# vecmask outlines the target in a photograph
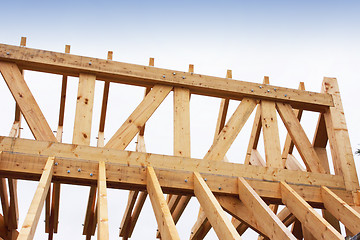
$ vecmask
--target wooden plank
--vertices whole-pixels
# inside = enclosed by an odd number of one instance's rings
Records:
[[[203,209],[205,213],[208,220],[214,229],[219,239],[241,239],[241,238],[227,216],[211,191],[204,180],[198,172],[194,172],[194,193]]]
[[[149,58],[149,66],[152,67],[154,66],[154,58]],[[140,136],[144,136],[145,128],[145,124],[141,129],[139,133]],[[151,91],[151,88],[150,87],[147,87],[145,88],[144,97]]]
[[[250,211],[252,211],[254,216],[258,223],[261,223],[263,226],[267,236],[271,239],[280,239],[278,240],[286,239],[290,239],[297,240],[292,234],[269,207],[251,187],[244,178],[238,178],[239,198]]]
[[[149,93],[139,105],[128,118],[124,123],[112,137],[105,146],[106,148],[125,149],[126,147],[140,130],[141,128],[151,116],[157,108],[171,91],[172,87],[165,86],[161,86],[155,85]]]
[[[289,154],[292,154],[294,146],[294,142],[293,142],[289,133],[287,133],[286,138],[283,149],[282,154],[282,158],[284,162],[286,162],[288,153]],[[303,110],[301,109],[293,109],[294,113],[299,121],[300,121],[302,116]],[[298,89],[301,90],[305,90],[305,87],[304,82],[300,82]]]
[[[325,207],[329,212],[346,226],[351,232],[355,233],[359,232],[360,228],[360,213],[355,210],[335,194],[329,189],[323,185],[322,190],[322,194]]]
[[[130,224],[129,231],[128,233],[130,237],[131,236],[138,218],[147,196],[147,192],[140,192],[139,196],[133,211]]]
[[[325,173],[325,170],[321,164],[319,158],[306,135],[306,134],[301,125],[298,119],[294,113],[290,105],[283,104],[277,102],[276,107],[282,120],[283,120],[284,124],[288,131],[305,164],[310,171],[314,172],[318,172]]]
[[[53,185],[52,200],[51,205],[50,222],[48,223],[50,228],[49,235],[49,240],[53,240],[53,233],[57,233],[58,227],[59,217],[60,195],[60,191],[61,187],[59,183],[54,183]],[[58,126],[56,134],[56,138],[58,142],[62,142],[63,130],[64,117],[65,111],[66,93],[67,87],[67,82],[68,78],[65,74],[62,77],[62,85],[60,99],[59,118],[58,122]],[[71,46],[69,45],[65,45],[65,53],[69,54]]]
[[[132,211],[136,202],[139,191],[130,191],[128,198],[128,200],[124,215],[122,221],[120,225],[120,232],[119,236],[122,237],[128,237],[129,230],[131,219],[131,217]]]
[[[88,201],[85,218],[84,222],[83,235],[88,235],[86,236],[92,235],[91,232],[91,227],[95,218],[96,194],[97,188],[93,186],[90,187],[90,188]]]
[[[275,107],[275,102],[265,101],[261,101],[260,105],[261,107],[261,114],[263,134],[265,152],[266,164],[267,167],[284,168],[285,164],[281,159],[281,153],[279,135],[277,119]]]
[[[281,190],[283,202],[302,224],[306,229],[310,231],[313,236],[317,239],[344,239],[339,232],[338,232],[324,219],[298,194],[285,182],[281,182]]]
[[[146,179],[147,185],[147,189],[155,215],[158,225],[159,230],[161,234],[164,239],[180,239],[173,220],[162,191],[158,180],[154,170],[152,167],[147,167],[147,175]]]
[[[247,225],[245,226],[252,228],[252,229],[260,234],[265,235],[265,231],[264,227],[262,223],[257,221],[254,216],[253,211],[249,210],[245,205],[238,197],[222,196],[220,196],[220,195],[216,197],[218,201],[225,211],[231,215],[236,219]]]
[[[104,86],[102,103],[100,120],[99,127],[99,132],[104,132],[106,115],[107,109],[108,98],[110,83],[109,81],[105,81]],[[108,60],[112,60],[112,58],[113,52],[111,51],[108,52],[108,56],[107,58]]]
[[[92,117],[94,97],[96,76],[88,74],[81,73],[79,77],[79,81],[77,99],[75,118],[73,137],[73,144],[90,145],[91,127]]]
[[[226,119],[229,103],[229,98],[222,98],[221,100],[218,117],[216,126],[215,131],[214,137],[214,141],[216,140],[218,135],[221,131],[225,125]],[[232,78],[232,70],[227,70],[226,78]]]
[[[323,94],[311,92],[306,92],[293,89],[284,88],[273,86],[222,78],[206,76],[204,75],[151,67],[146,67],[133,64],[129,64],[80,56],[70,55],[48,51],[26,48],[0,44],[0,61],[11,61],[19,64],[25,69],[61,74],[65,74],[77,77],[80,72],[86,72],[90,74],[96,75],[98,80],[105,80],[147,87],[151,87],[155,85],[166,85],[174,87],[182,87],[189,88],[192,93],[224,98],[229,97],[230,99],[241,100],[245,97],[251,97],[259,99],[272,100],[289,103],[295,108],[299,107],[308,110],[314,110],[318,111],[322,110],[328,106],[333,106],[331,97],[327,94]]]
[[[210,230],[212,226],[211,225],[206,216],[205,212],[201,209],[200,210],[198,216],[198,218],[196,222],[193,226],[191,230],[190,239],[191,240],[203,239]]]
[[[296,219],[292,226],[291,231],[294,236],[298,239],[303,239],[302,225],[301,225],[300,221],[299,221]]]
[[[42,174],[37,188],[33,199],[29,208],[29,210],[26,216],[22,227],[19,233],[18,240],[33,239],[38,222],[44,203],[47,194],[50,186],[54,168],[54,157],[49,157],[47,161]]]
[[[58,124],[59,126],[63,126],[64,117],[65,109],[66,96],[67,84],[68,77],[67,75],[63,75],[62,78],[62,85],[60,99],[59,119]],[[66,45],[65,48],[65,53],[69,54],[70,52],[70,45]]]
[[[26,83],[17,65],[13,63],[0,62],[0,69],[1,73],[9,88],[15,100],[19,106],[24,117],[29,126],[30,129],[34,136],[38,140],[44,140],[56,142],[56,139],[51,130],[47,122],[38,105]]]
[[[219,134],[216,140],[210,148],[204,158],[205,159],[209,160],[222,161],[224,158],[226,153],[232,144],[238,134],[239,133],[254,109],[256,105],[256,100],[244,98],[239,105],[227,123],[223,128]]]
[[[348,190],[355,190],[359,188],[359,182],[356,171],[355,166],[354,159],[352,151],[348,132],[343,108],[341,98],[336,78],[324,78],[323,85],[324,92],[329,93],[332,95],[334,103],[334,107],[328,108],[324,115],[327,129],[327,133],[329,137],[330,147],[334,165],[335,170],[335,174],[342,175],[344,176],[345,183]]]
[[[9,201],[8,192],[6,184],[6,179],[4,178],[0,178],[0,196],[2,207],[4,218],[4,222],[5,226],[8,226],[8,222],[9,216],[8,217],[9,207]]]
[[[258,194],[262,185],[271,188],[272,184],[276,185],[280,181],[287,181],[290,185],[298,184],[303,186],[305,198],[312,196],[315,200],[319,197],[313,193],[322,185],[343,191],[345,187],[342,176],[307,172],[293,171],[285,169],[264,168],[264,167],[199,159],[127,151],[108,149],[105,151],[101,148],[92,147],[81,145],[66,144],[5,137],[0,137],[0,151],[2,151],[0,165],[0,171],[5,174],[7,172],[14,174],[19,173],[26,173],[35,174],[34,179],[39,172],[38,166],[45,163],[46,156],[56,156],[64,165],[59,164],[56,168],[64,171],[57,171],[56,174],[59,178],[68,176],[69,182],[79,180],[83,179],[90,183],[84,185],[89,185],[94,178],[88,172],[97,172],[97,164],[100,159],[104,159],[114,165],[114,168],[109,168],[115,170],[115,166],[125,171],[121,180],[125,183],[144,184],[142,173],[137,170],[131,176],[127,176],[125,173],[131,170],[140,169],[150,164],[157,169],[163,169],[163,173],[174,174],[174,179],[168,181],[164,186],[167,184],[173,188],[178,185],[171,185],[180,180],[178,188],[182,189],[192,189],[190,184],[184,184],[184,178],[179,179],[175,179],[177,173],[183,176],[191,176],[192,172],[197,171],[208,178],[208,184],[211,188],[213,192],[226,193],[237,193],[236,182],[236,177],[243,177],[254,182],[259,181],[265,181],[269,183],[256,186]],[[108,180],[114,183],[119,182],[118,174],[112,175],[108,173]],[[260,196],[278,196],[276,192],[266,192],[264,188]],[[220,182],[210,182],[211,177],[217,181],[226,181],[221,184],[222,190],[218,189]],[[67,163],[71,173],[67,173],[65,167]],[[78,165],[84,170],[78,172]],[[31,179],[32,176],[22,176],[22,179],[26,177]],[[25,158],[28,163],[20,161]],[[307,195],[306,191],[312,194]],[[17,164],[16,159],[19,159]]]
[[[10,199],[9,212],[9,228],[12,229],[16,229],[18,228],[19,212],[18,206],[17,187],[17,180],[12,178],[8,178],[9,194]]]
[[[257,148],[258,142],[260,135],[262,125],[261,122],[261,108],[259,104],[258,105],[256,111],[256,112],[252,129],[249,142],[244,164],[249,164],[250,159],[252,150]],[[269,77],[264,75],[263,84],[269,84]]]
[[[106,173],[105,162],[100,160],[99,164],[99,168],[98,187],[98,198],[97,196],[98,201],[97,210],[98,214],[97,215],[98,229],[97,238],[100,240],[105,240],[109,239],[109,235],[108,214],[108,209],[107,196],[106,177]]]

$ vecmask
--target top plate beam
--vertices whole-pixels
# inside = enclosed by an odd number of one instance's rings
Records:
[[[294,108],[297,108],[314,111],[322,111],[326,108],[333,105],[331,94],[310,92],[296,89],[292,89],[241,81],[225,78],[214,77],[191,73],[125,63],[55,52],[14,46],[4,44],[0,44],[0,61],[9,61],[14,62],[24,69],[79,77],[79,73],[84,73],[95,74],[98,80],[106,80],[121,83],[140,86],[150,87],[156,84],[170,85],[176,87],[184,87],[190,89],[191,93],[209,96],[239,100],[248,97],[288,103]]]

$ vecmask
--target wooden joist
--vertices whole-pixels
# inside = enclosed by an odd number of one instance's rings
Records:
[[[304,199],[285,182],[281,182],[281,190],[282,198],[284,203],[295,216],[310,233],[317,239],[344,239],[339,232],[338,232],[309,205]]]
[[[50,186],[53,174],[54,166],[54,157],[49,157],[47,160],[37,188],[33,199],[30,206],[22,227],[19,233],[18,240],[29,240],[34,238],[35,231],[37,226],[44,203],[47,194]]]
[[[296,239],[270,208],[251,187],[244,178],[239,178],[238,182],[239,194],[240,199],[249,210],[252,211],[255,218],[258,223],[262,224],[267,236],[271,239],[280,239],[278,240],[287,239],[291,239],[295,240]]]
[[[199,173],[195,172],[194,175],[194,191],[195,195],[203,209],[205,213],[208,220],[214,229],[219,239],[241,239],[241,238],[234,227],[217,200],[209,188],[204,180]]]
[[[78,77],[80,72],[86,72],[97,76],[97,79],[148,87],[156,85],[170,85],[174,87],[184,87],[189,89],[192,93],[230,99],[241,100],[245,97],[253,97],[259,99],[270,100],[274,100],[291,104],[295,108],[302,108],[306,110],[322,111],[329,106],[333,106],[332,99],[328,94],[323,94],[312,92],[306,92],[292,89],[235,80],[223,78],[213,77],[197,74],[143,66],[81,56],[72,55],[28,48],[23,48],[15,46],[0,44],[0,60],[5,61],[10,61],[19,64],[23,69],[47,72]]]
[[[323,186],[322,189],[322,195],[325,208],[335,217],[345,225],[352,233],[357,234],[360,230],[360,213],[355,210],[335,194],[329,189],[328,188]]]
[[[147,189],[155,215],[158,225],[159,230],[163,239],[180,239],[172,217],[170,211],[168,207],[162,191],[157,177],[153,168],[151,167],[147,167],[147,176],[146,174]]]

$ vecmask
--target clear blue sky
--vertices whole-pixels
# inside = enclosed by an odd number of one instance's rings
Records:
[[[260,82],[265,74],[269,76],[271,84],[295,88],[304,80],[307,90],[320,91],[323,76],[338,78],[353,150],[360,145],[360,115],[359,111],[360,67],[360,1],[324,1],[3,1],[0,17],[0,43],[18,45],[22,35],[28,38],[28,47],[63,52],[65,44],[71,44],[71,53],[101,58],[105,58],[108,50],[114,51],[114,60],[146,65],[149,57],[155,57],[155,66],[186,71],[189,63],[195,64],[195,72],[208,75],[225,76],[227,69],[233,69],[233,79]],[[200,159],[211,145],[219,101],[192,96],[192,156]],[[62,193],[63,199],[60,217],[59,233],[54,239],[79,239],[87,198],[88,190],[65,186]],[[147,146],[150,152],[172,153],[172,102],[169,98],[151,119],[146,130]],[[105,134],[108,139],[141,99],[144,90],[113,85],[110,95],[108,120]],[[57,125],[58,104],[60,81],[56,79],[49,84],[45,82],[53,77],[27,73],[28,83],[54,131]],[[127,199],[127,192],[111,191],[109,195],[111,237],[115,239]],[[156,223],[149,202],[132,239],[152,239],[155,233]],[[77,84],[74,79],[69,81],[68,102],[65,123],[65,141],[71,142],[71,133]],[[194,199],[179,224],[180,238],[188,238],[191,227],[197,215],[197,203]],[[243,131],[228,153],[229,160],[242,163],[248,140],[248,131]],[[26,196],[20,196],[20,227],[32,197],[36,184],[21,183],[20,187],[27,188]],[[0,119],[0,135],[7,135],[13,118],[13,109],[1,104],[0,111],[10,113]],[[311,140],[316,118],[313,114],[304,115],[303,123],[310,129],[308,133]],[[0,102],[12,102],[11,97],[4,82],[0,81]],[[99,113],[103,85],[98,84],[95,94],[97,104],[94,110],[94,116]],[[96,144],[98,119],[94,119],[92,145]],[[42,217],[39,223],[37,238],[44,239]],[[237,103],[230,103],[230,114],[235,108]],[[24,137],[31,137],[30,132],[24,128]],[[207,239],[217,239],[212,231]],[[250,119],[247,128],[252,128]],[[285,136],[280,136],[283,144]],[[354,160],[360,161],[357,155]],[[46,92],[45,98],[40,97]]]

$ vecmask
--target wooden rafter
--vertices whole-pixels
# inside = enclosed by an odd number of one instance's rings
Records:
[[[147,185],[147,189],[151,203],[153,207],[159,230],[161,234],[164,239],[180,239],[173,220],[162,191],[158,180],[154,170],[152,167],[147,167],[147,174],[146,179]]]
[[[49,157],[46,163],[33,199],[30,206],[22,227],[19,233],[18,240],[25,240],[25,239],[29,240],[34,238],[35,231],[37,226],[44,203],[47,193],[48,193],[52,178],[54,165],[54,157]]]
[[[283,202],[302,224],[316,239],[344,239],[339,232],[338,232],[310,206],[307,202],[286,183],[282,181],[281,186],[281,191]]]
[[[286,227],[279,219],[273,211],[260,197],[251,187],[244,178],[239,178],[238,182],[239,194],[240,199],[249,210],[253,212],[254,217],[255,217],[257,222],[263,224],[268,237],[271,239],[291,239],[295,240],[296,239]]]
[[[204,180],[199,173],[195,172],[194,175],[194,193],[203,209],[205,213],[208,220],[214,229],[219,239],[242,239],[239,235],[229,219],[211,191]]]
[[[105,164],[104,160],[99,162],[99,166],[98,187],[98,204],[97,209],[98,235],[98,239],[103,240],[108,240],[109,238],[108,214],[107,197],[106,176],[106,171]]]

